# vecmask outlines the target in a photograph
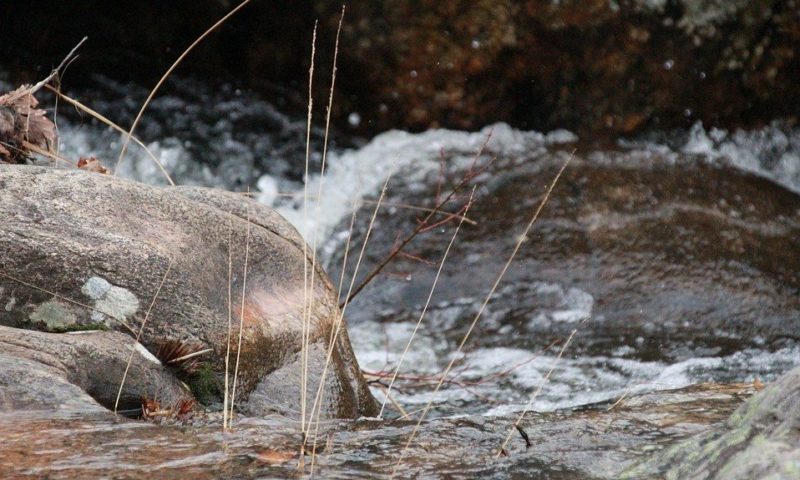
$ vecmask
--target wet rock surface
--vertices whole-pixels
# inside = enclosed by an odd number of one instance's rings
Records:
[[[741,406],[724,424],[710,431],[693,437],[653,456],[642,464],[625,473],[632,478],[644,477],[661,471],[667,479],[692,478],[746,479],[757,478],[795,478],[800,472],[800,384],[800,369],[794,369]]]
[[[497,458],[497,451],[516,418],[479,416],[457,419],[441,419],[423,424],[410,448],[403,455],[398,477],[423,476],[434,478],[497,478],[543,476],[559,479],[615,479],[626,468],[691,435],[704,432],[731,414],[754,390],[748,385],[700,385],[678,390],[630,397],[617,403],[589,406],[578,410],[528,415],[520,425],[531,441],[530,448],[516,431],[506,449],[508,456]],[[0,473],[22,478],[46,475],[52,478],[117,474],[123,464],[127,475],[171,476],[188,474],[196,478],[286,476],[296,473],[300,433],[296,425],[279,418],[239,419],[230,433],[221,436],[218,426],[170,427],[127,422],[114,422],[102,416],[76,418],[27,414],[22,418],[0,413],[0,426],[7,440],[0,444]],[[326,478],[388,478],[416,422],[363,420],[355,422],[327,423],[320,427],[313,472]],[[33,458],[27,454],[29,444],[39,444],[45,438],[49,449]],[[137,445],[153,446],[144,450]]]
[[[346,125],[349,116],[356,131],[376,132],[390,128],[426,129],[437,125],[472,129],[499,119],[535,129],[566,128],[599,136],[626,134],[648,128],[686,127],[697,120],[730,128],[767,123],[778,117],[795,118],[800,100],[794,83],[800,60],[795,47],[800,40],[798,2],[791,0],[713,1],[531,1],[430,2],[406,0],[391,3],[361,2],[349,4],[343,30],[335,124]],[[0,53],[12,70],[34,76],[32,64],[49,71],[84,34],[91,37],[69,75],[74,83],[98,73],[152,85],[183,49],[234,5],[228,1],[206,0],[199,9],[197,2],[138,2],[123,9],[86,2],[47,2],[47,6],[7,1],[0,10],[3,17],[12,19],[0,34]],[[180,68],[210,78],[222,77],[268,93],[302,109],[314,19],[321,19],[318,71],[329,71],[341,2],[306,0],[285,5],[253,3],[204,42]],[[28,29],[30,23],[42,25],[42,29]],[[322,93],[327,80],[318,79]]]
[[[723,162],[709,164],[700,156],[610,152],[596,152],[586,155],[577,152],[480,321],[472,345],[482,347],[516,346],[535,352],[578,328],[570,350],[580,355],[607,354],[624,345],[623,358],[673,362],[695,357],[728,355],[751,348],[774,350],[797,344],[800,327],[800,262],[800,196],[765,179],[730,167]],[[427,335],[445,342],[445,349],[457,345],[545,191],[569,152],[542,152],[523,156],[500,156],[490,170],[477,179],[476,201],[467,216],[477,225],[465,224],[449,255],[424,323]],[[377,320],[385,325],[418,320],[455,221],[423,234],[409,246],[408,256],[399,256],[350,306],[352,324]],[[403,173],[395,175],[385,207],[380,211],[360,276],[371,270],[422,218],[419,213],[391,206],[401,204],[431,206],[441,174],[432,170],[421,183],[404,184]],[[444,161],[449,169],[443,191],[458,181],[472,161],[466,152],[448,152]],[[351,244],[351,256],[358,253],[372,206],[365,206]],[[338,277],[342,256],[331,259],[332,276]],[[497,154],[488,151],[479,164]]]
[[[0,323],[13,328],[57,332],[91,329],[111,329],[134,336],[147,318],[141,343],[153,353],[166,341],[176,341],[213,351],[205,357],[217,396],[224,368],[229,317],[233,325],[232,338],[237,339],[241,323],[243,340],[240,352],[233,342],[233,358],[240,357],[239,386],[243,406],[251,392],[262,390],[271,373],[297,361],[304,306],[304,263],[302,241],[294,229],[272,210],[242,196],[190,187],[163,190],[105,175],[27,166],[9,166],[0,168],[0,214],[5,220],[0,236],[0,294],[3,306]],[[374,405],[345,335],[339,335],[326,385],[325,415],[351,417],[370,412]],[[318,268],[313,298],[309,296],[312,346],[326,352],[330,332],[339,312],[326,275]],[[300,396],[300,369],[295,369],[279,383],[284,396],[270,404],[270,411],[295,412]],[[309,368],[319,378],[324,366],[324,360]],[[68,337],[52,337],[57,344]],[[253,415],[267,412],[250,408]],[[316,394],[316,384],[308,388]]]

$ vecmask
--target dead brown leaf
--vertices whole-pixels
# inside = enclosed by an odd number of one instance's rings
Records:
[[[0,96],[0,156],[0,160],[13,163],[18,163],[30,156],[30,151],[22,145],[26,143],[34,145],[48,152],[53,152],[57,139],[56,128],[53,122],[48,118],[45,110],[38,108],[38,101],[34,96],[32,86],[24,85],[17,89]]]
[[[88,171],[97,173],[106,174],[108,173],[108,169],[102,165],[100,161],[93,156],[87,157],[80,157],[80,158],[77,164],[78,168]]]

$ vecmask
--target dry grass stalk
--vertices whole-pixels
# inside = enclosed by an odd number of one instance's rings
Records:
[[[465,363],[461,370],[449,376],[443,383],[461,388],[480,399],[487,404],[501,404],[506,400],[496,400],[483,396],[472,388],[492,382],[505,377],[522,367],[534,361],[557,344],[561,343],[560,338],[552,342],[527,359],[519,362],[502,371],[474,380],[459,380],[458,378],[469,365]],[[443,371],[432,374],[397,374],[397,381],[403,381],[403,388],[421,388],[434,387],[441,378]],[[382,380],[394,376],[394,371],[372,371],[362,370],[368,384],[375,385],[384,390],[387,386]],[[402,391],[396,385],[394,391]],[[400,419],[409,416],[404,414]],[[417,411],[421,411],[425,408],[421,408]]]
[[[210,348],[205,349],[198,349],[191,351],[191,352],[168,361],[168,363],[175,364],[179,364],[186,361],[196,359],[194,358],[214,351]],[[192,371],[188,373],[193,373]]]
[[[153,307],[172,267],[172,261],[171,259],[154,295],[153,299],[147,311],[137,334],[136,333],[135,342],[139,343],[142,334]],[[133,349],[130,355],[123,375],[115,402],[114,409],[114,413],[117,413],[118,406],[121,395],[128,372],[134,356],[138,353]]]
[[[383,384],[379,384],[379,386],[383,392],[385,397],[384,401],[381,407],[381,410],[377,418],[382,418],[382,416],[387,399],[393,406],[403,417],[407,417],[410,414],[390,395],[391,386],[384,386]]]
[[[113,174],[116,175],[118,171],[134,132],[143,114],[150,102],[162,85],[175,69],[183,60],[199,43],[252,0],[245,0],[237,6],[219,20],[196,39],[176,60],[165,72],[151,91],[140,109],[125,137]]]
[[[78,167],[76,163],[64,157],[63,157],[52,151],[44,149],[36,145],[23,140],[20,144],[20,147],[2,142],[5,146],[9,146],[14,149],[22,153],[22,155],[26,157],[29,152],[32,152],[54,161],[55,162],[61,162],[76,168]]]
[[[338,25],[335,42],[333,63],[332,68],[328,102],[326,113],[325,129],[319,181],[317,196],[317,200],[315,204],[315,218],[311,254],[311,279],[309,289],[308,314],[308,321],[307,334],[305,338],[306,344],[304,351],[305,357],[303,363],[305,382],[303,388],[304,394],[307,387],[308,354],[310,339],[310,329],[311,315],[313,311],[313,304],[315,295],[316,259],[316,255],[318,236],[318,228],[320,200],[323,196],[324,177],[327,158],[331,115],[336,78],[340,37],[341,29],[345,12],[345,6],[343,5]],[[312,457],[312,466],[311,475],[313,475],[313,454]],[[316,448],[316,431],[315,438],[314,451]],[[301,445],[301,452],[305,447]],[[313,407],[311,413],[313,420]]]
[[[358,209],[358,194],[354,198],[352,209],[350,225],[348,231],[348,233],[343,252],[343,257],[341,270],[337,290],[337,299],[341,298],[342,288],[343,286],[351,241]],[[375,202],[376,206],[379,202]]]
[[[390,478],[395,477],[402,462],[406,451],[415,437],[423,420],[433,403],[433,397],[438,392],[479,320],[492,297],[522,245],[527,239],[529,233],[542,211],[558,181],[574,155],[574,150],[561,167],[549,186],[543,199],[537,207],[516,243],[508,259],[501,270],[459,345],[451,360],[433,392],[432,398],[427,404],[410,435],[399,456]]]
[[[306,406],[307,374],[309,322],[310,316],[308,266],[308,247],[307,242],[303,240],[304,282],[304,296],[301,341],[301,430],[305,433]],[[307,224],[308,210],[308,187],[311,146],[311,130],[313,114],[313,78],[316,50],[317,22],[315,21],[312,37],[311,54],[309,74],[306,149],[304,175],[303,214],[303,223]],[[302,464],[304,455],[302,450],[304,446],[303,441],[299,457]]]
[[[340,299],[345,276],[350,244],[357,214],[359,204],[358,199],[359,195],[356,195],[353,200],[351,219],[347,239],[345,245],[340,276],[337,289],[337,297]],[[316,445],[318,429],[321,422],[317,419],[313,443],[311,465],[311,469],[310,474],[313,476],[316,454]],[[305,447],[305,442],[304,440],[301,450],[302,452]],[[329,451],[327,446],[325,451]]]
[[[320,379],[311,412],[311,420],[312,422],[316,411],[316,425],[313,443],[312,456],[312,466],[314,457],[313,453],[316,449],[316,441],[318,432],[325,381],[332,358],[333,353],[344,318],[347,307],[350,303],[345,303],[337,316],[331,328],[325,364]],[[353,287],[376,219],[383,199],[385,196],[389,182],[392,176],[391,172],[387,177],[384,183],[377,203],[370,220],[354,270],[350,283],[348,293],[348,299]]]
[[[391,398],[389,395],[396,380],[399,371],[425,315],[427,311],[434,292],[438,283],[444,265],[451,249],[460,230],[467,213],[473,201],[475,190],[475,186],[473,189],[460,221],[459,221],[441,260],[422,311],[397,364],[389,384],[386,390],[386,394],[379,413],[377,417],[382,418],[387,399]]]
[[[240,362],[241,349],[243,338],[245,307],[247,274],[249,257],[250,231],[251,222],[250,221],[250,210],[248,204],[246,218],[247,222],[246,227],[246,236],[245,255],[243,276],[241,304],[240,321],[238,332],[238,341],[233,381],[231,389],[231,393],[229,409],[229,423],[233,416],[235,402],[235,398],[237,381]]]
[[[496,455],[496,459],[505,454],[505,449],[512,436],[514,431],[520,431],[520,424],[523,419],[533,404],[535,400],[541,392],[545,384],[549,379],[558,364],[563,356],[564,352],[571,342],[578,329],[576,327],[571,333],[560,350],[553,364],[527,403],[522,412],[509,430],[507,435],[500,447]]]
[[[224,389],[223,400],[223,430],[229,428],[228,408],[229,396],[229,367],[231,343],[232,325],[232,228],[233,216],[231,211],[229,214],[229,228],[228,251],[228,293],[227,297],[228,311],[228,326],[226,346],[225,367]]]

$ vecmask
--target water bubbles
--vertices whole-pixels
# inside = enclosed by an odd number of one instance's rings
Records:
[[[473,39],[470,45],[472,49],[476,49],[480,48],[481,44],[477,39]]]
[[[670,69],[671,71],[674,66],[674,61],[671,59],[669,59],[665,61],[663,65],[665,69],[669,71]]]
[[[349,114],[347,119],[348,123],[351,127],[355,128],[359,126],[361,122],[361,115],[357,112],[353,112]]]

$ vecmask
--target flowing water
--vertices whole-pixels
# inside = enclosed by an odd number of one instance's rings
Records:
[[[679,331],[690,330],[691,317],[672,327],[668,341],[653,343],[662,332],[660,310],[638,311],[642,327],[608,336],[583,333],[583,326],[611,316],[601,285],[590,285],[570,272],[571,251],[560,252],[564,271],[535,278],[512,271],[483,316],[478,333],[457,358],[454,380],[433,394],[436,377],[450,361],[465,329],[498,272],[481,264],[488,241],[467,237],[461,256],[473,278],[462,282],[455,273],[439,288],[419,334],[406,357],[393,398],[410,412],[433,402],[432,416],[447,422],[429,424],[410,461],[417,476],[525,475],[539,470],[555,478],[570,478],[570,471],[553,470],[529,456],[488,468],[484,458],[497,446],[512,413],[521,411],[533,393],[542,387],[531,408],[540,414],[614,400],[631,394],[673,389],[704,382],[768,382],[800,362],[800,346],[792,335],[759,336],[717,329],[717,344]],[[369,140],[347,138],[345,125],[334,136],[323,180],[316,172],[309,177],[308,194],[315,197],[322,181],[322,202],[310,201],[307,216],[302,210],[305,119],[288,116],[255,94],[224,85],[215,88],[193,80],[173,80],[169,93],[155,99],[138,133],[179,184],[198,184],[251,193],[260,201],[275,208],[296,225],[309,242],[315,243],[333,278],[337,279],[354,201],[362,207],[354,239],[362,239],[365,223],[388,173],[395,175],[371,249],[372,263],[390,248],[397,236],[389,219],[403,209],[402,205],[432,198],[445,157],[449,173],[466,170],[485,143],[485,158],[496,157],[503,172],[529,168],[544,158],[564,159],[575,147],[588,163],[630,162],[673,162],[677,170],[686,156],[756,174],[794,193],[800,192],[800,129],[777,123],[759,130],[730,132],[696,125],[688,132],[663,132],[621,142],[616,153],[597,151],[570,132],[521,132],[501,123],[473,133],[435,130],[414,134],[396,130]],[[296,425],[273,419],[241,419],[232,433],[223,435],[216,426],[163,426],[98,417],[47,416],[28,413],[1,417],[6,464],[28,465],[15,473],[33,476],[66,476],[151,471],[153,477],[285,476],[298,435]],[[389,372],[396,365],[412,331],[431,280],[431,268],[422,273],[391,271],[398,286],[374,291],[348,308],[350,337],[363,370],[374,373]],[[363,421],[325,424],[318,468],[331,477],[374,476],[390,468],[412,425]],[[59,104],[60,154],[72,158],[92,154],[112,168],[121,145],[120,134]],[[96,90],[85,92],[81,99],[97,110],[128,123],[146,91],[98,77]],[[166,180],[141,150],[132,145],[120,171],[123,176],[162,186]],[[765,306],[764,315],[798,318],[797,285],[788,285],[786,293],[775,292],[785,310]],[[312,171],[320,171],[323,132],[318,125],[312,134]],[[575,343],[558,359],[559,348],[572,329],[577,330]],[[693,304],[693,290],[677,294],[682,305]],[[511,252],[507,249],[494,253],[493,266]],[[521,312],[513,307],[520,297],[531,307]],[[383,401],[385,390],[376,382],[374,394]],[[494,180],[488,174],[476,179],[488,186]],[[783,287],[766,278],[763,289]],[[470,447],[485,456],[469,458]],[[737,284],[726,269],[724,282]],[[549,232],[557,218],[541,227]],[[441,236],[449,239],[450,227]]]

